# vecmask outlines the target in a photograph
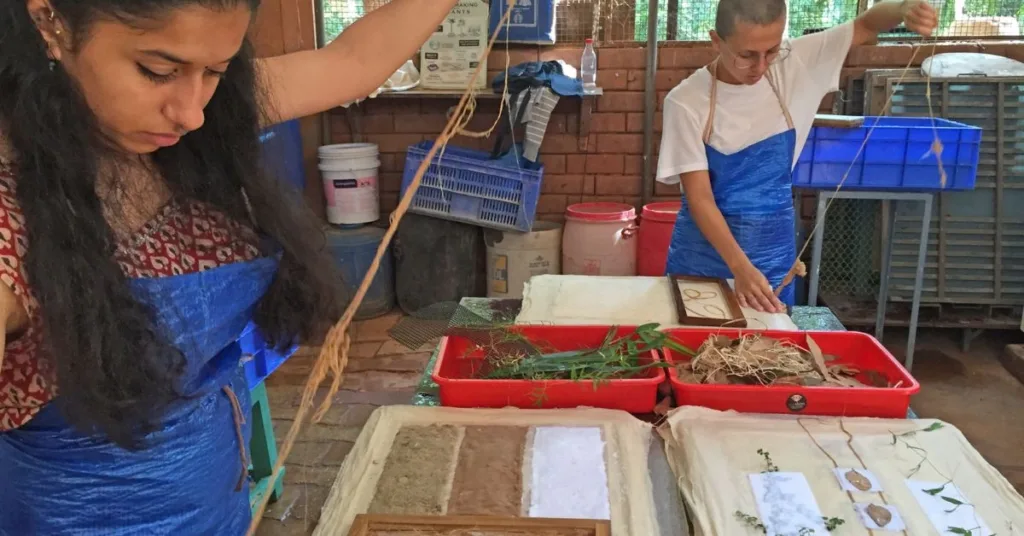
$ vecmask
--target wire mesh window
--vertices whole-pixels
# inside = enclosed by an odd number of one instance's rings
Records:
[[[601,43],[646,41],[649,0],[553,0],[557,2],[556,13],[557,37],[560,44],[571,45],[578,44],[590,37]],[[938,10],[940,20],[938,36],[947,38],[1018,37],[1024,34],[1024,0],[928,0]],[[714,26],[718,0],[658,0],[658,41],[705,41],[709,39],[708,33]],[[878,0],[789,0],[788,36],[795,37],[853,20],[859,12],[861,4],[869,5]],[[324,43],[331,41],[358,18],[384,4],[389,0],[319,0],[322,18]],[[900,28],[882,37],[907,39],[918,37]]]
[[[556,33],[559,43],[570,44],[578,44],[589,38],[600,39],[598,32],[604,24],[608,29],[608,40],[622,41],[618,36],[627,35],[632,39],[634,0],[556,0]],[[330,42],[346,28],[365,14],[387,3],[390,0],[320,0],[320,10],[323,28],[323,43]]]
[[[718,0],[659,0],[658,11],[658,41],[709,41],[709,31],[714,28],[718,4]],[[858,13],[858,0],[789,0],[787,33],[791,37],[797,37],[806,33],[828,28],[854,19]],[[647,15],[649,7],[648,0],[636,0],[636,16],[638,20],[635,36],[636,41],[647,41]]]

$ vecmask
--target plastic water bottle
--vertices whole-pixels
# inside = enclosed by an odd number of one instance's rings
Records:
[[[596,93],[597,89],[597,85],[596,81],[597,75],[597,57],[596,52],[593,46],[593,39],[589,38],[584,42],[586,43],[584,51],[582,55],[580,74],[584,93],[589,94]]]

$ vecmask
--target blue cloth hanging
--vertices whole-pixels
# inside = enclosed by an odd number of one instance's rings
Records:
[[[722,213],[734,237],[753,265],[762,272],[774,288],[779,286],[795,261],[796,256],[794,208],[792,198],[792,166],[796,137],[795,130],[789,129],[732,154],[723,154],[709,145],[705,145],[712,190],[716,204]],[[734,277],[719,254],[703,235],[690,215],[687,201],[684,195],[671,240],[666,267],[666,274],[691,275],[728,279]],[[794,305],[794,285],[787,285],[780,295],[780,301],[789,306]]]
[[[251,433],[249,392],[240,360],[238,338],[276,273],[277,255],[183,275],[130,281],[134,293],[156,310],[159,324],[168,339],[183,352],[188,363],[183,385],[186,397],[170,409],[156,431],[145,438],[146,449],[129,452],[103,438],[85,436],[69,425],[52,402],[23,427],[0,435],[0,535],[221,535],[244,535],[251,520],[248,478],[238,490],[239,478],[245,470],[239,452],[247,452]],[[240,406],[243,419],[238,423],[228,387]],[[241,443],[237,425],[241,424]]]
[[[583,95],[582,81],[575,78],[571,78],[563,74],[562,66],[559,61],[522,62],[508,70],[509,86],[509,93],[513,95],[531,87],[546,86],[560,96],[579,96]],[[504,87],[505,73],[501,72],[492,80],[492,87],[496,93],[502,93]]]

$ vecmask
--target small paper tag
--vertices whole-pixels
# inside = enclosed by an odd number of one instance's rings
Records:
[[[821,513],[805,475],[801,473],[789,472],[769,472],[748,475],[750,480],[762,523],[765,527],[767,536],[798,534],[802,536],[828,536]]]
[[[856,492],[876,493],[882,491],[881,485],[878,479],[872,472],[865,469],[841,468],[836,468],[834,473],[843,491]],[[862,489],[857,485],[858,477],[854,476],[848,476],[852,471],[859,475],[870,484],[870,488],[866,489]]]
[[[981,519],[975,508],[953,483],[919,481],[907,479],[906,483],[915,498],[926,513],[929,520],[938,533],[943,535],[959,533],[950,529],[960,529],[960,534],[976,536],[987,536],[994,534]]]
[[[906,530],[905,524],[901,516],[898,511],[894,506],[884,505],[877,503],[856,503],[855,509],[862,523],[870,530],[877,530],[899,532]],[[879,525],[868,512],[868,507],[872,505],[887,510],[892,519],[883,526]]]

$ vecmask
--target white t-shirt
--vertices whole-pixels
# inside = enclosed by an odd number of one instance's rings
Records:
[[[794,165],[806,141],[823,96],[838,89],[842,68],[852,42],[854,25],[850,22],[825,31],[796,38],[790,42],[791,50],[789,56],[771,67],[770,71],[793,120],[796,136]],[[656,180],[666,184],[678,184],[680,174],[708,169],[703,136],[710,109],[711,74],[706,66],[679,83],[665,98],[663,114],[663,129]],[[731,154],[788,129],[779,101],[766,77],[762,77],[755,85],[733,85],[718,81],[716,108],[710,145],[719,152]]]

